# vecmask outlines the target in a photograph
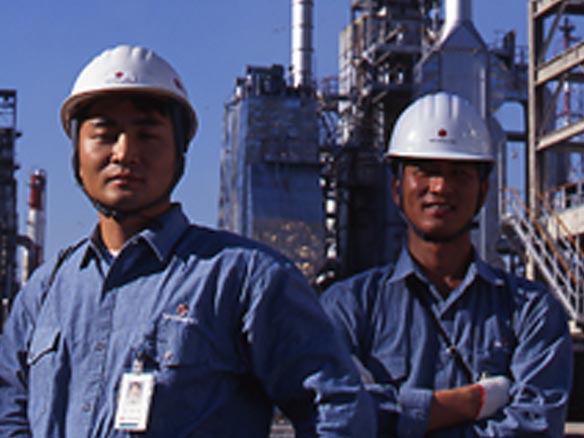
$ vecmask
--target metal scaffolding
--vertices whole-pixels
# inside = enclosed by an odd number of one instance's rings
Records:
[[[19,134],[16,129],[16,111],[17,99],[15,90],[0,90],[0,295],[3,312],[7,311],[7,304],[16,293],[19,288],[16,273],[17,218],[16,209],[16,180],[14,174],[18,167],[15,162],[15,141]]]

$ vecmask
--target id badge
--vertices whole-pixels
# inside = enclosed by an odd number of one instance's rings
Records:
[[[114,425],[116,430],[139,432],[146,431],[148,422],[148,416],[152,400],[154,385],[154,373],[143,373],[127,372],[122,375]]]

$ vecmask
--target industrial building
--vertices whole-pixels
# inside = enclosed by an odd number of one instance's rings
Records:
[[[295,262],[305,275],[314,282],[323,258],[324,244],[322,197],[320,185],[319,132],[318,104],[312,74],[312,1],[294,1],[293,6],[293,36],[291,80],[288,84],[283,66],[259,67],[248,66],[244,77],[238,78],[232,99],[225,105],[224,134],[221,158],[221,178],[218,226],[260,241],[278,249]]]
[[[268,68],[248,67],[245,76],[238,79],[234,97],[225,107],[225,130],[221,161],[221,177],[219,219],[219,226],[261,241],[280,249],[297,264],[308,278],[314,278],[323,252],[321,193],[319,185],[319,146],[317,104],[313,88],[309,85],[290,86],[286,84],[282,65]]]
[[[26,235],[18,234],[17,217],[17,187],[15,173],[18,169],[15,157],[15,150],[16,140],[21,134],[17,129],[17,95],[16,90],[5,90],[0,90],[0,322],[4,321],[8,313],[11,301],[23,283],[42,260],[44,243],[44,205],[46,176],[43,170],[34,171],[30,178],[28,229]],[[19,246],[23,248],[22,273],[18,275],[17,250]],[[0,334],[2,327],[0,323]]]

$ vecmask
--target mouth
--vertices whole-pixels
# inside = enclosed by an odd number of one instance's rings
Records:
[[[427,202],[429,203],[424,203],[422,207],[423,207],[424,211],[427,211],[434,215],[440,215],[438,216],[444,215],[454,210],[454,208],[451,204],[443,202]]]
[[[108,183],[112,183],[116,185],[127,185],[141,182],[142,178],[138,175],[131,172],[119,172],[107,178],[106,181]]]

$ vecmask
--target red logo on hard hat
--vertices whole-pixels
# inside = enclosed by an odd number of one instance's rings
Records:
[[[442,128],[438,131],[438,136],[441,137],[446,137],[448,133],[446,129]]]
[[[115,74],[115,77],[118,78],[122,78],[124,75],[125,74],[121,71],[117,71]]]

